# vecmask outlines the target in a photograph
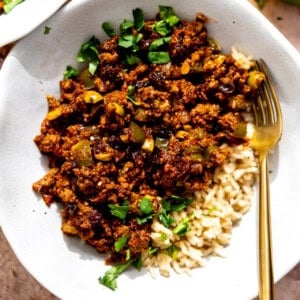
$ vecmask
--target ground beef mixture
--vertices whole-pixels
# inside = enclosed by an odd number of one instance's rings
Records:
[[[181,20],[170,26],[170,34],[163,35],[158,29],[164,19],[161,15],[145,21],[141,29],[130,28],[130,36],[135,38],[135,48],[126,48],[119,44],[126,36],[118,34],[97,45],[97,68],[93,75],[86,69],[60,82],[61,93],[59,98],[48,96],[49,111],[42,123],[40,133],[34,140],[40,151],[49,157],[49,172],[41,179],[33,184],[34,191],[40,193],[47,205],[57,202],[62,204],[62,229],[64,233],[78,237],[101,252],[108,254],[107,263],[122,262],[139,256],[151,247],[150,231],[151,217],[160,211],[162,199],[176,195],[178,200],[204,188],[208,185],[216,168],[224,163],[230,155],[229,146],[248,142],[246,136],[246,123],[242,114],[247,111],[255,92],[254,71],[241,68],[231,55],[223,54],[215,42],[208,37],[205,23],[209,20],[199,12],[193,22]],[[163,42],[155,53],[167,54],[169,61],[157,62],[150,59],[151,44],[159,39]],[[127,60],[134,55],[135,61]]]

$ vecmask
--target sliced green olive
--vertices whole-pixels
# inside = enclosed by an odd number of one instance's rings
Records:
[[[169,139],[165,138],[156,137],[155,141],[155,145],[158,149],[163,150],[167,150],[169,143]]]
[[[150,153],[153,152],[154,148],[154,140],[152,136],[151,137],[147,137],[143,143],[142,145],[142,149],[145,151]]]
[[[137,124],[134,122],[130,122],[129,128],[132,130],[133,138],[135,143],[143,143],[145,140],[145,133],[141,127]]]
[[[182,139],[186,138],[190,135],[189,132],[182,130],[180,130],[176,132],[175,136],[180,139]]]
[[[86,103],[90,103],[94,104],[99,102],[99,101],[103,100],[104,97],[99,93],[95,91],[91,90],[89,91],[85,91],[83,95],[83,98]]]
[[[80,167],[83,166],[90,166],[94,163],[93,162],[91,147],[90,142],[87,140],[81,140],[73,146],[71,150],[72,150],[74,157],[75,161]]]
[[[247,124],[245,123],[239,123],[233,134],[235,137],[240,138],[244,138],[246,136],[247,132]]]
[[[110,111],[114,111],[115,113],[116,114],[120,116],[124,116],[125,112],[123,106],[120,105],[120,104],[113,102],[112,103],[108,103],[108,108]]]
[[[84,69],[79,75],[79,77],[81,81],[85,86],[87,89],[91,89],[94,88],[95,84],[94,83],[94,76],[90,73],[88,69]]]
[[[204,156],[205,160],[209,160],[211,155],[211,152],[215,150],[216,148],[217,150],[217,146],[215,145],[211,145],[209,146],[205,149]]]
[[[48,112],[46,118],[51,121],[52,120],[56,119],[61,116],[62,112],[60,107],[58,107]]]
[[[256,70],[252,70],[254,71],[249,72],[249,76],[247,82],[250,87],[252,90],[256,90],[259,86],[264,79],[265,81],[265,75],[263,73]]]
[[[184,153],[187,154],[191,154],[200,153],[201,151],[201,147],[197,145],[193,145],[195,146],[191,146],[185,149]]]

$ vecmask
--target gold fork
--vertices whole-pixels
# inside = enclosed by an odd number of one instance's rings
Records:
[[[280,105],[274,89],[270,80],[270,75],[267,66],[263,60],[255,61],[255,66],[257,70],[265,74],[265,79],[260,87],[258,100],[253,107],[255,120],[255,129],[251,143],[258,155],[260,172],[259,173],[259,298],[262,300],[273,300],[273,288],[274,284],[273,277],[272,254],[272,239],[271,232],[270,209],[269,196],[270,198],[269,185],[268,153],[276,146],[280,139],[282,134],[282,115]]]

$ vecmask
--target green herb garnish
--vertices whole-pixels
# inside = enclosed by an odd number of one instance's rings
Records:
[[[45,35],[50,33],[51,29],[51,27],[45,26],[44,29],[44,33]]]
[[[151,51],[157,50],[160,47],[164,45],[169,43],[170,39],[170,37],[163,37],[165,38],[160,38],[153,41],[150,46],[149,49]]]
[[[124,236],[119,237],[116,241],[115,240],[114,247],[116,252],[118,252],[126,245],[127,241],[128,238]]]
[[[179,247],[173,244],[169,246],[167,250],[168,255],[172,257],[172,259],[176,259],[179,251],[180,249]]]
[[[70,65],[69,64],[66,68],[66,69],[63,74],[64,79],[75,78],[79,75],[79,71],[74,68]]]
[[[169,214],[173,211],[180,211],[187,207],[194,200],[190,198],[187,198],[175,195],[171,195],[170,197],[163,198],[161,204],[162,204],[162,208],[158,216],[160,221],[164,224],[165,227],[169,227],[174,223],[174,219]]]
[[[153,212],[152,203],[150,199],[148,199],[150,198],[146,196],[142,198],[139,204],[139,208],[140,208],[142,214],[148,215]]]
[[[103,277],[99,277],[99,282],[105,286],[113,290],[115,290],[117,287],[117,279],[133,262],[133,260],[131,259],[126,262],[125,263],[116,265],[106,271]]]
[[[133,21],[127,20],[125,19],[120,25],[120,30],[121,34],[126,34],[131,33],[131,29],[135,26],[134,25]]]
[[[110,213],[114,216],[124,221],[130,208],[129,203],[128,201],[125,201],[123,205],[108,204],[109,210],[110,208]]]
[[[148,59],[150,63],[155,64],[164,64],[170,62],[170,57],[168,53],[169,52],[157,51],[150,52],[152,51],[148,52]]]
[[[189,220],[188,218],[184,218],[184,219],[180,221],[178,225],[173,229],[173,232],[178,235],[181,236],[185,235],[187,233],[189,226]]]
[[[116,32],[112,25],[108,22],[104,22],[103,24],[102,22],[102,28],[106,34],[110,37],[114,37],[116,34]]]
[[[160,34],[161,36],[165,36],[171,34],[172,30],[172,29],[180,20],[180,19],[174,12],[172,7],[166,6],[159,6],[160,20],[154,23],[154,30]]]
[[[145,20],[143,11],[139,8],[137,8],[132,11],[134,19],[134,27],[139,31],[143,28]]]
[[[24,1],[26,0],[3,0],[4,4],[3,9],[6,14],[10,12],[13,9],[19,4],[23,2]]]
[[[149,197],[146,196],[142,198],[139,204],[139,206],[142,216],[138,217],[137,216],[137,220],[138,224],[143,224],[152,219],[153,215],[153,209],[151,199],[150,201]]]
[[[77,61],[81,63],[84,62],[88,62],[89,66],[88,68],[90,73],[93,75],[95,74],[99,61],[98,55],[99,53],[98,48],[100,44],[99,40],[93,36],[93,37],[83,44],[82,45],[80,50],[77,56]]]

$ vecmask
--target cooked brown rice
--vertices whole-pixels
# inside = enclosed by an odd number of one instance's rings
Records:
[[[240,145],[231,149],[232,153],[228,162],[224,165],[217,169],[209,188],[195,194],[195,201],[184,210],[179,212],[172,212],[172,217],[175,221],[170,228],[166,228],[158,219],[153,220],[151,237],[154,245],[158,250],[153,256],[147,252],[143,254],[143,265],[148,268],[153,277],[155,275],[153,266],[158,268],[161,275],[168,277],[172,268],[177,273],[189,272],[194,268],[204,266],[207,255],[214,255],[221,256],[225,246],[229,244],[233,227],[249,209],[251,205],[251,200],[253,193],[253,184],[258,171],[257,162],[253,151],[250,146]],[[188,232],[183,236],[174,235],[173,229],[186,217],[189,225]],[[171,254],[168,250],[170,246],[177,250]]]

